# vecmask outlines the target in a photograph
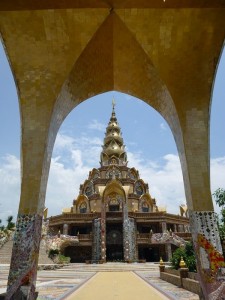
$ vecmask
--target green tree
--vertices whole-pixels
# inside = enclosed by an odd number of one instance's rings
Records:
[[[215,201],[221,209],[220,215],[221,213],[221,219],[218,218],[218,225],[219,233],[221,241],[222,243],[225,239],[225,190],[221,188],[219,188],[212,194],[215,200]]]
[[[9,230],[13,229],[15,227],[15,223],[13,221],[12,223],[13,217],[14,216],[8,216],[7,220],[7,224],[6,229]]]
[[[219,206],[220,208],[221,206],[223,210],[225,206],[225,190],[221,188],[218,188],[213,194],[214,197],[216,202]]]
[[[3,224],[1,227],[0,225],[0,230],[4,230],[5,228],[5,226]],[[2,221],[0,218],[0,223],[1,225]]]
[[[215,201],[221,209],[221,217],[222,215],[221,220],[224,224],[225,222],[225,190],[221,188],[218,188],[213,194],[213,196],[215,200]]]

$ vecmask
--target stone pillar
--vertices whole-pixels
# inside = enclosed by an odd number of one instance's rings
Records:
[[[177,224],[174,224],[174,232],[177,232]]]
[[[163,222],[161,223],[162,227],[162,233],[166,232],[167,228],[167,226],[166,222]]]
[[[182,225],[180,223],[178,226],[178,232],[182,232]]]
[[[189,272],[188,268],[181,268],[179,269],[180,277],[180,287],[183,288],[183,278],[188,278],[188,270]]]
[[[138,262],[139,258],[139,250],[137,240],[137,235],[136,238],[136,259]]]
[[[169,243],[164,245],[166,246],[166,253],[167,259],[169,262],[172,257],[172,255],[171,244]]]
[[[106,205],[103,200],[102,204],[101,219],[101,260],[104,262],[106,262]]]
[[[14,237],[11,262],[9,273],[7,291],[5,299],[35,299],[35,293],[36,277],[39,253],[39,247],[41,239],[42,221],[46,189],[52,149],[55,135],[55,132],[52,131],[51,139],[48,135],[49,127],[40,119],[35,121],[35,116],[30,113],[29,117],[34,117],[33,121],[27,120],[26,126],[23,122],[22,135],[22,164],[21,168],[22,172],[22,177],[20,201],[16,225],[16,231]],[[49,115],[47,119],[52,119]],[[43,117],[45,113],[43,110]]]
[[[134,219],[128,217],[128,213],[127,202],[123,202],[123,236],[124,256],[124,260],[127,261],[134,261],[137,259],[136,244],[137,243],[136,236],[136,224]]]
[[[94,219],[92,225],[92,233],[93,231],[92,238],[92,259],[93,261],[97,261],[101,259],[101,220],[100,218],[98,219]]]
[[[42,216],[35,214],[18,214],[16,225],[16,230],[14,236],[13,246],[10,269],[8,281],[7,293],[5,299],[35,299],[35,287],[37,271],[37,267],[39,254],[39,248],[41,236]]]
[[[225,287],[224,280],[222,281],[217,280],[218,271],[222,268],[225,268],[224,259],[218,230],[216,214],[214,211],[190,211],[190,224],[194,245],[197,262],[197,267],[199,275],[199,278],[204,295],[205,299],[210,300],[216,300],[223,299],[225,292]]]
[[[132,218],[128,218],[129,222],[129,234],[128,238],[129,246],[129,258],[131,261],[135,261],[137,259],[136,252],[136,231],[135,220]]]
[[[124,257],[124,261],[129,261],[130,259],[130,243],[129,245],[130,238],[129,240],[130,232],[130,228],[129,224],[128,211],[127,204],[124,200],[123,202],[123,239]]]
[[[68,235],[68,224],[64,224],[63,227],[63,235]]]

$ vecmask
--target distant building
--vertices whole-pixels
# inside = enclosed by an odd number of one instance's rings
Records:
[[[188,240],[192,237],[189,231],[189,220],[187,217],[187,211],[185,206],[180,206],[181,216],[167,213],[165,208],[161,208],[156,205],[156,200],[150,196],[148,184],[140,178],[138,170],[128,167],[127,156],[120,128],[116,118],[115,109],[113,104],[112,114],[106,130],[103,148],[100,159],[100,167],[89,172],[89,177],[80,187],[80,192],[77,198],[73,202],[72,208],[65,208],[61,215],[51,217],[49,220],[49,229],[52,234],[56,234],[60,232],[62,236],[78,236],[79,243],[74,243],[68,239],[62,243],[61,252],[66,256],[71,256],[71,262],[98,261],[135,261],[139,260],[154,261],[159,261],[160,257],[167,261],[171,256],[173,250],[181,245],[186,244],[184,240]]]

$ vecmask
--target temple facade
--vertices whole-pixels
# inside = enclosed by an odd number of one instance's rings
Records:
[[[49,231],[52,236],[57,235],[66,241],[61,243],[60,249],[61,253],[71,258],[71,262],[83,262],[87,261],[94,262],[119,261],[159,261],[161,256],[164,260],[169,260],[174,250],[178,247],[185,244],[185,241],[190,240],[191,236],[189,228],[189,221],[187,209],[184,205],[180,207],[181,215],[177,215],[168,213],[165,208],[157,206],[156,200],[151,197],[148,184],[143,181],[140,176],[137,169],[128,167],[127,155],[125,149],[120,127],[117,120],[115,112],[115,105],[113,104],[112,114],[107,127],[104,140],[103,147],[100,157],[100,167],[92,169],[89,173],[88,179],[81,185],[78,197],[74,200],[71,208],[64,208],[61,215],[55,216],[49,218]],[[74,242],[72,237],[77,237],[78,242]]]

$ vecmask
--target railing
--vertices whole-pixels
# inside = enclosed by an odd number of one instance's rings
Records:
[[[78,234],[78,239],[79,241],[88,240],[92,240],[92,235],[90,234]]]
[[[187,218],[177,215],[167,213],[163,212],[129,212],[129,217],[140,218],[148,218],[153,219],[161,217],[161,219],[166,220],[176,220],[186,221],[186,222],[182,223],[182,224],[186,225],[187,223]]]
[[[174,232],[176,235],[180,237],[185,239],[192,238],[192,236],[190,232]]]
[[[186,236],[182,236],[181,233],[179,237],[176,233],[171,233],[167,231],[168,232],[160,233],[151,233],[153,234],[147,233],[137,233],[137,240],[138,244],[144,243],[153,244],[157,244],[168,243],[168,242],[177,246],[183,245],[185,244],[185,240],[184,239],[188,240],[190,239],[188,238],[192,236],[188,233],[184,233],[185,235]]]
[[[137,243],[140,244],[144,243],[144,244],[148,243],[146,244],[150,244],[151,240],[150,238],[150,234],[148,233],[137,233]]]
[[[75,220],[92,220],[96,218],[100,218],[101,217],[101,213],[100,213],[94,212],[96,213],[82,213],[84,214],[70,213],[68,214],[64,213],[64,214],[52,217],[49,218],[49,224],[50,226],[58,222],[65,222],[63,223],[69,222]]]
[[[122,220],[123,214],[122,216],[122,212],[106,212],[106,218],[121,218]]]
[[[150,234],[148,233],[137,233],[137,238],[140,239],[149,239],[150,238]]]

